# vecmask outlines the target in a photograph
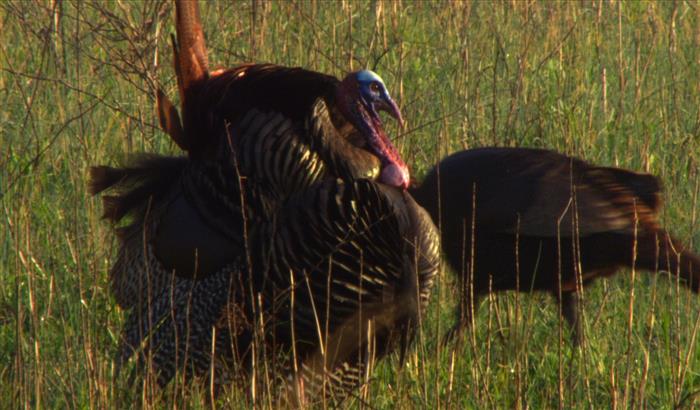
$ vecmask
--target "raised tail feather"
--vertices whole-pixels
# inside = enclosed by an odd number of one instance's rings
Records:
[[[200,18],[198,3],[194,0],[175,0],[176,12],[176,22],[177,40],[180,44],[174,44],[175,68],[182,100],[185,101],[187,92],[193,83],[208,78],[208,59],[206,46]]]
[[[90,168],[90,179],[88,190],[93,195],[108,190],[115,190],[114,194],[103,196],[104,210],[103,218],[118,222],[126,215],[142,209],[151,201],[158,199],[167,193],[173,182],[177,180],[187,161],[185,158],[175,157],[149,156],[138,157],[131,165],[121,168],[115,168],[104,166],[98,166]]]
[[[157,112],[160,125],[163,131],[165,131],[182,150],[186,151],[190,148],[183,129],[181,120],[177,109],[161,89],[157,89]]]

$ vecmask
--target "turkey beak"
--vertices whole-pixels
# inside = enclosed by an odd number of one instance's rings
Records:
[[[386,112],[395,119],[397,120],[401,128],[405,127],[404,126],[404,121],[400,110],[398,106],[391,98],[388,94],[384,94],[377,107],[378,110],[381,110]]]

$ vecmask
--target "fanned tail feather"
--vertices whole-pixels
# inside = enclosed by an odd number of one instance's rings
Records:
[[[168,192],[173,182],[177,180],[188,159],[177,157],[170,157],[151,155],[145,155],[135,159],[130,165],[120,168],[116,168],[104,166],[98,166],[90,168],[90,180],[88,188],[89,192],[94,195],[107,190],[114,190],[115,194],[103,196],[104,210],[103,218],[118,222],[125,216],[146,207],[150,201],[158,200]]]

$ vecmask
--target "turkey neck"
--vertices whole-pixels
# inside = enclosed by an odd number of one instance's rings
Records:
[[[382,162],[378,156],[367,149],[366,138],[363,134],[365,130],[358,130],[338,109],[336,104],[332,101],[326,103],[330,107],[334,107],[329,110],[330,121],[336,129],[340,138],[329,138],[331,134],[325,133],[318,140],[318,152],[324,160],[332,166],[332,172],[339,176],[346,178],[363,178],[375,180],[380,176]]]

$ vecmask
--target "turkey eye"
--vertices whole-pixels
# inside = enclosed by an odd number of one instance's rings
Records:
[[[380,91],[380,87],[379,87],[378,83],[374,82],[370,84],[370,87],[371,91],[375,92],[379,92]]]

